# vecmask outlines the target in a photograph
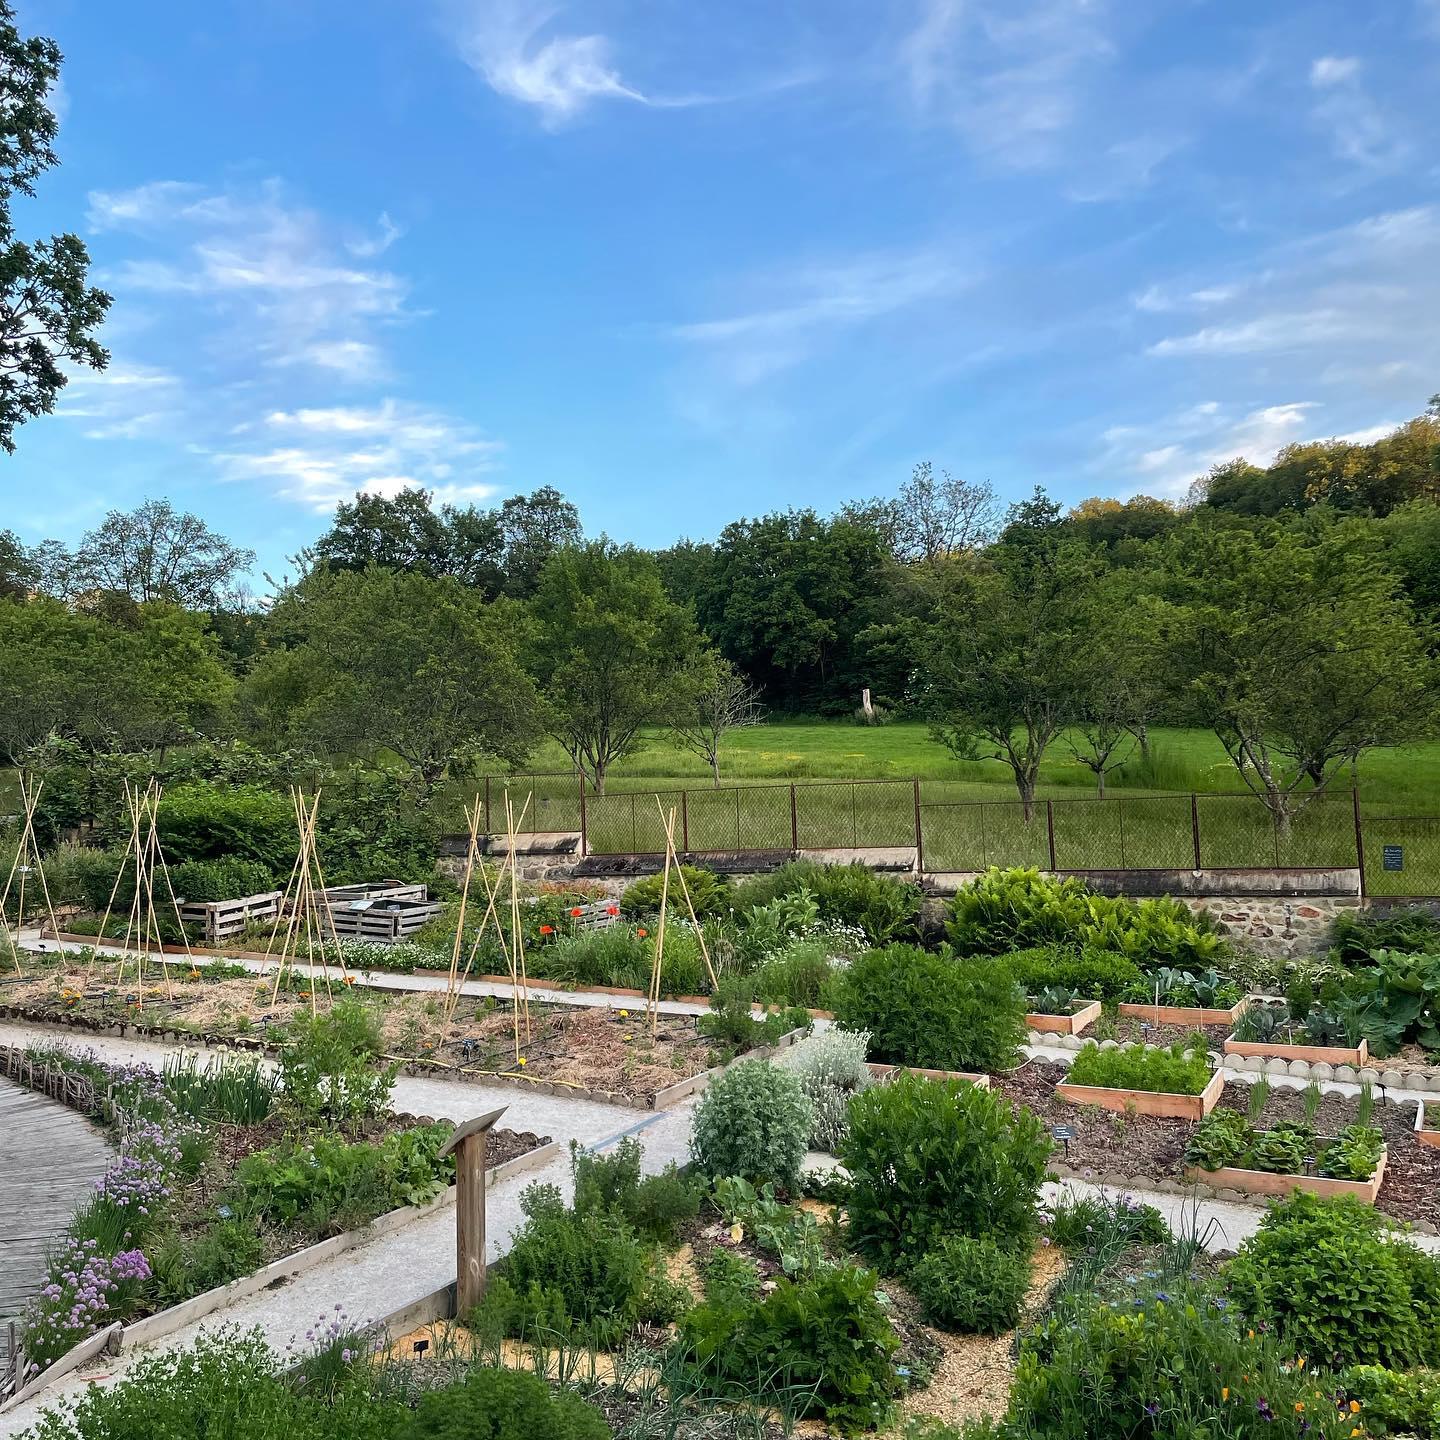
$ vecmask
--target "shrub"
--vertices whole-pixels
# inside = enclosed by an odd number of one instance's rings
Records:
[[[301,1114],[314,1117],[359,1118],[380,1113],[384,1109],[397,1072],[395,1065],[379,1071],[370,1067],[380,1054],[382,1041],[378,1021],[360,1001],[348,998],[335,1004],[329,1013],[292,1021],[292,1035],[279,1054],[279,1073],[285,1104]]]
[[[806,892],[812,898],[820,919],[859,927],[875,945],[914,935],[921,894],[917,886],[877,873],[860,862],[843,865],[828,865],[814,861],[795,861],[736,887],[735,910],[745,914],[758,907],[765,907],[780,898]]]
[[[1025,1250],[1038,1225],[1038,1198],[1051,1146],[1044,1125],[1032,1114],[985,1090],[958,1082],[933,1081],[902,1073],[889,1085],[874,1087],[855,1097],[850,1106],[850,1131],[838,1153],[854,1184],[848,1208],[851,1238],[857,1249],[888,1272],[916,1259],[946,1234],[989,1235],[1006,1249]]]
[[[814,1112],[795,1075],[765,1061],[745,1061],[731,1067],[707,1088],[694,1113],[691,1150],[698,1169],[709,1177],[739,1176],[755,1183],[771,1182],[789,1188],[795,1187],[806,1151]]]
[[[461,1383],[422,1395],[413,1415],[397,1433],[396,1440],[607,1440],[612,1432],[601,1412],[570,1391],[553,1389],[537,1375],[524,1371],[489,1366],[472,1369]]]
[[[1125,1195],[1112,1200],[1107,1197],[1081,1196],[1065,1193],[1056,1202],[1051,1211],[1048,1227],[1052,1241],[1070,1253],[1079,1253],[1099,1248],[1113,1238],[1118,1249],[1134,1245],[1160,1245],[1170,1239],[1170,1232],[1160,1212],[1152,1205],[1137,1203]]]
[[[1269,1209],[1257,1233],[1246,1241],[1224,1272],[1233,1302],[1254,1322],[1274,1326],[1288,1345],[1318,1362],[1377,1364],[1400,1369],[1440,1361],[1434,1306],[1437,1289],[1435,1257],[1407,1255],[1407,1242],[1386,1238],[1377,1212],[1352,1198],[1324,1199],[1300,1192]],[[1420,1280],[1418,1305],[1415,1280]]]
[[[707,869],[683,864],[679,868],[683,875],[696,916],[702,919],[726,913],[731,908],[732,892],[728,880]],[[620,903],[622,913],[629,918],[658,914],[660,906],[664,874],[657,874],[635,881],[623,893]],[[688,916],[684,893],[673,873],[669,880],[667,909]]]
[[[644,1238],[663,1243],[672,1243],[682,1223],[699,1215],[701,1198],[699,1186],[681,1173],[673,1162],[656,1174],[641,1177],[642,1148],[634,1137],[625,1137],[608,1157],[582,1150],[572,1141],[571,1149],[575,1196],[574,1207],[578,1214],[605,1213],[616,1215]]]
[[[966,1334],[997,1335],[1016,1327],[1029,1281],[1029,1256],[1001,1249],[988,1237],[953,1235],[945,1237],[918,1260],[908,1276],[927,1318],[944,1329]]]
[[[1033,869],[991,870],[955,896],[946,930],[961,954],[994,955],[1057,944],[1117,951],[1143,967],[1165,964],[1193,969],[1205,969],[1227,952],[1227,946],[1203,918],[1192,915],[1181,902],[1170,898],[1139,900],[1093,894],[1075,877],[1052,879]]]
[[[822,997],[832,972],[829,949],[823,941],[816,939],[795,940],[762,963],[750,976],[754,998],[761,1003],[822,1009]]]
[[[201,1332],[192,1346],[140,1356],[113,1385],[93,1386],[44,1414],[29,1433],[33,1440],[178,1440],[182,1437],[284,1437],[288,1440],[391,1440],[410,1412],[393,1394],[380,1367],[357,1363],[348,1366],[341,1383],[321,1390],[291,1382],[285,1373],[296,1357],[279,1358],[268,1349],[257,1330],[247,1334],[231,1327]]]
[[[1000,955],[995,962],[1004,965],[1027,994],[1037,994],[1048,987],[1076,990],[1083,998],[1108,1000],[1116,998],[1142,979],[1140,968],[1128,957],[1092,947],[1081,950],[1057,944]]]
[[[1066,1081],[1076,1085],[1127,1089],[1139,1091],[1199,1096],[1213,1077],[1208,1057],[1203,1048],[1186,1048],[1178,1043],[1166,1049],[1136,1043],[1107,1051],[1094,1044],[1084,1045],[1076,1054]]]
[[[274,877],[269,867],[259,861],[232,856],[208,861],[185,861],[171,868],[170,875],[176,897],[183,901],[200,902],[238,899],[272,890]]]
[[[198,782],[167,789],[162,795],[157,816],[158,839],[171,864],[194,860],[217,860],[233,857],[259,862],[270,874],[287,873],[293,863],[298,843],[294,810],[289,798],[273,791],[250,785],[227,786]]]
[[[1181,1437],[1233,1440],[1337,1440],[1360,1433],[1354,1416],[1336,1403],[1332,1379],[1295,1364],[1296,1351],[1232,1323],[1204,1291],[1185,1286],[1170,1295],[1137,1294],[1130,1305],[1091,1303],[1068,1324],[1048,1330],[1046,1346],[1023,1346],[1005,1418],[966,1427],[964,1440],[1072,1440],[1091,1436],[1098,1440],[1177,1440]]]
[[[761,1292],[761,1277],[757,1264],[744,1254],[717,1245],[706,1258],[701,1267],[701,1279],[704,1297],[707,1301],[727,1304],[757,1299]]]
[[[527,943],[527,960],[533,973],[558,981],[587,986],[605,985],[625,988],[648,989],[654,953],[649,942],[627,926],[615,925],[562,936],[550,944]]]
[[[46,880],[53,903],[58,906],[76,905],[101,913],[109,902],[125,853],[119,850],[99,850],[65,842],[44,860]],[[129,904],[134,895],[133,862],[129,887],[122,886],[121,893],[116,895],[117,904]]]
[[[906,945],[895,945],[865,953],[836,979],[831,1003],[837,1022],[849,1029],[871,1034],[870,1057],[881,1062],[960,1071],[997,1071],[1012,1068],[1026,1034],[1024,996],[1006,969],[994,965],[957,961]]]
[[[753,985],[750,977],[732,974],[721,977],[719,986],[711,996],[709,1012],[698,1017],[697,1029],[701,1036],[717,1042],[734,1054],[764,1045],[772,1045],[792,1030],[811,1028],[811,1017],[804,1009],[793,1008],[768,1014],[759,1021],[753,1017]]]
[[[900,1343],[875,1293],[874,1274],[850,1265],[825,1269],[797,1283],[782,1279],[762,1302],[712,1300],[691,1310],[680,1322],[680,1353],[709,1389],[741,1401],[782,1393],[804,1402],[804,1413],[817,1414],[846,1434],[873,1427],[884,1421],[900,1382],[891,1359]]]
[[[1353,1366],[1341,1373],[1339,1381],[1344,1396],[1360,1404],[1367,1434],[1375,1436],[1404,1435],[1430,1440],[1440,1437],[1440,1373],[1430,1371],[1405,1373],[1374,1366]]]
[[[597,1208],[582,1214],[565,1208],[554,1185],[534,1184],[521,1196],[526,1222],[516,1231],[503,1273],[492,1280],[473,1323],[480,1332],[535,1338],[558,1335],[602,1348],[616,1345],[641,1319],[662,1323],[673,1319],[682,1301],[666,1278],[657,1251],[643,1244],[620,1216]]]
[[[795,1053],[794,1070],[814,1109],[810,1141],[812,1148],[834,1152],[848,1129],[848,1111],[851,1097],[874,1083],[865,1060],[870,1037],[864,1032],[853,1033],[833,1027],[807,1040]]]

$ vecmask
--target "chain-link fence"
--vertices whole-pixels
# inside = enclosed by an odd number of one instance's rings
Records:
[[[461,786],[467,804],[479,795],[486,831],[504,833],[508,795],[519,831],[577,833],[583,853],[655,855],[663,852],[665,816],[674,809],[676,848],[691,855],[916,847],[924,871],[979,871],[991,866],[1022,865],[1061,870],[1264,869],[1355,869],[1363,851],[1365,892],[1379,897],[1440,895],[1440,817],[1363,817],[1356,797],[1348,791],[1310,801],[1288,825],[1278,825],[1264,804],[1252,794],[1136,794],[1045,800],[974,800],[959,782],[906,780],[825,781],[592,792],[574,773],[481,778]],[[459,788],[444,813],[453,830],[465,828]]]

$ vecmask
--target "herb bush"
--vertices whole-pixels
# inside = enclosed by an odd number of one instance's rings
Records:
[[[683,875],[696,916],[701,919],[726,913],[731,908],[732,890],[728,880],[707,869],[682,863],[680,870]],[[620,900],[621,911],[627,917],[635,918],[659,914],[664,874],[655,874],[636,881],[626,888]],[[673,873],[669,881],[667,909],[688,917],[684,892]]]
[[[810,1140],[811,1148],[833,1153],[849,1129],[849,1101],[853,1095],[869,1088],[874,1080],[865,1061],[870,1037],[864,1032],[850,1032],[838,1027],[833,1027],[812,1037],[798,1047],[794,1055],[793,1068],[814,1109]]]
[[[1224,1272],[1231,1299],[1253,1323],[1272,1326],[1294,1353],[1303,1353],[1316,1363],[1375,1364],[1398,1369],[1440,1363],[1440,1260],[1384,1233],[1383,1220],[1373,1209],[1348,1196],[1327,1200],[1299,1191],[1267,1212],[1257,1233],[1246,1241]]]
[[[861,861],[839,866],[806,860],[790,862],[768,875],[757,877],[735,888],[734,907],[741,914],[805,890],[813,899],[820,919],[860,928],[873,944],[881,944],[915,935],[921,895],[918,886],[873,871]]]
[[[705,1259],[701,1267],[701,1281],[705,1301],[727,1304],[758,1299],[761,1292],[761,1277],[757,1264],[744,1254],[717,1245]]]
[[[1376,1366],[1361,1365],[1348,1368],[1339,1376],[1342,1394],[1360,1404],[1367,1434],[1379,1437],[1394,1435],[1412,1436],[1420,1440],[1436,1440],[1440,1435],[1440,1371],[1399,1372]]]
[[[732,973],[721,977],[719,987],[711,994],[708,1012],[697,1018],[697,1030],[702,1037],[716,1042],[733,1054],[765,1045],[772,1045],[795,1029],[807,1030],[812,1026],[811,1016],[804,1010],[796,1007],[766,1014],[760,1021],[753,1017],[754,989],[751,977]]]
[[[1038,1228],[1038,1198],[1051,1148],[1050,1137],[1038,1117],[988,1091],[956,1081],[933,1081],[902,1072],[891,1084],[873,1087],[851,1100],[849,1133],[840,1146],[839,1157],[854,1182],[848,1208],[851,1240],[857,1250],[888,1273],[905,1267],[948,1234],[988,1235],[1006,1249],[1026,1251]]]
[[[536,942],[527,941],[526,959],[532,973],[561,982],[585,986],[609,986],[644,990],[648,988],[653,960],[653,951],[649,942],[628,926],[616,925],[567,935],[562,934],[551,943],[543,943],[546,937],[537,937]]]
[[[642,1148],[637,1138],[626,1136],[608,1156],[583,1150],[572,1140],[571,1153],[575,1197],[574,1208],[582,1216],[597,1212],[616,1215],[644,1239],[667,1244],[674,1242],[681,1224],[698,1216],[701,1202],[700,1187],[671,1163],[658,1173],[641,1176]]]
[[[326,1387],[297,1386],[285,1373],[296,1357],[279,1358],[266,1346],[257,1330],[247,1333],[228,1327],[200,1333],[191,1346],[142,1356],[112,1385],[92,1386],[46,1410],[29,1434],[32,1440],[189,1440],[202,1435],[250,1440],[392,1440],[409,1413],[389,1373],[356,1354],[344,1367],[338,1383]],[[541,1440],[538,1431],[514,1440]]]
[[[1212,1076],[1209,1059],[1202,1045],[1187,1048],[1178,1043],[1168,1048],[1148,1047],[1138,1043],[1107,1051],[1094,1044],[1084,1045],[1077,1053],[1065,1080],[1075,1085],[1127,1089],[1138,1091],[1196,1096],[1201,1095]]]
[[[1029,1256],[1001,1248],[988,1236],[947,1235],[917,1261],[908,1277],[927,1319],[946,1330],[967,1334],[998,1335],[1016,1327],[1029,1282]]]
[[[847,1029],[871,1033],[870,1058],[880,1062],[959,1071],[998,1071],[1013,1068],[1026,1036],[1024,995],[1006,968],[990,964],[959,961],[906,945],[893,945],[865,953],[835,979],[831,1004],[837,1022]]]
[[[413,1415],[396,1433],[396,1440],[607,1440],[612,1432],[601,1412],[572,1392],[554,1389],[534,1373],[487,1365],[470,1371],[460,1383],[422,1395]]]
[[[290,1037],[280,1051],[278,1067],[285,1106],[307,1118],[355,1119],[383,1112],[398,1069],[394,1065],[378,1070],[371,1068],[381,1053],[382,1041],[378,1020],[366,1006],[352,997],[337,1002],[327,1014],[298,1018],[290,1023]]]
[[[1440,914],[1426,906],[1417,905],[1340,912],[1333,921],[1330,937],[1335,958],[1347,968],[1366,963],[1374,950],[1381,949],[1409,953],[1430,953],[1440,951]]]
[[[502,1273],[492,1277],[470,1326],[483,1335],[509,1335],[537,1340],[558,1336],[600,1348],[614,1347],[640,1322],[666,1323],[674,1319],[685,1302],[685,1293],[667,1279],[658,1249],[644,1243],[621,1217],[605,1209],[593,1208],[583,1213],[566,1208],[555,1185],[536,1183],[527,1188],[520,1201],[526,1221],[515,1233]]]
[[[692,1130],[692,1155],[699,1172],[713,1179],[735,1175],[757,1184],[767,1182],[794,1189],[807,1148],[814,1110],[795,1075],[769,1062],[757,1060],[737,1063],[709,1085],[695,1109]]]
[[[1003,964],[1027,993],[1034,994],[1048,988],[1064,988],[1076,991],[1085,999],[1114,1000],[1142,980],[1142,973],[1134,961],[1125,956],[1092,947],[1081,950],[1058,944],[1010,952],[997,957],[996,964]]]
[[[780,1279],[773,1291],[760,1302],[740,1298],[711,1300],[692,1309],[680,1321],[678,1353],[708,1391],[736,1400],[771,1399],[778,1393],[803,1403],[803,1413],[818,1415],[845,1434],[878,1426],[888,1415],[900,1382],[891,1359],[900,1343],[876,1294],[874,1273],[851,1265],[825,1268],[798,1282]]]
[[[1171,898],[1135,900],[1092,893],[1077,878],[1050,879],[1034,869],[991,870],[955,895],[946,929],[961,954],[996,955],[1054,944],[1090,947],[1122,953],[1143,968],[1162,964],[1204,970],[1227,953],[1228,946],[1203,917],[1194,917],[1182,903]]]
[[[1348,1404],[1335,1398],[1332,1379],[1295,1364],[1296,1351],[1270,1337],[1234,1323],[1204,1291],[1187,1283],[1166,1294],[1137,1294],[1130,1305],[1088,1304],[1067,1324],[1046,1329],[1044,1346],[1022,1345],[1007,1413],[997,1421],[974,1422],[963,1429],[963,1440],[1203,1440],[1340,1440],[1361,1433]]]

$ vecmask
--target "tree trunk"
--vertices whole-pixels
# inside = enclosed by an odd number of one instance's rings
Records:
[[[605,793],[604,789],[607,766],[603,762],[597,761],[592,764],[591,782],[594,794],[598,796]]]
[[[717,750],[709,755],[709,762],[712,770],[713,778],[713,786],[717,788],[721,785],[720,769]]]
[[[1151,749],[1148,731],[1148,725],[1142,722],[1134,731],[1142,756],[1142,761],[1148,763],[1151,755]]]
[[[1015,773],[1016,782],[1022,805],[1023,822],[1028,826],[1034,818],[1036,779],[1035,774],[1017,769]]]
[[[1106,792],[1106,772],[1103,766],[1096,771],[1097,778],[1098,798],[1104,800]]]

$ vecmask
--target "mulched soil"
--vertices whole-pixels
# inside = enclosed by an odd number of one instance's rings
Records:
[[[466,997],[446,1023],[443,994],[370,991],[357,987],[350,993],[377,1013],[388,1057],[432,1063],[437,1073],[512,1074],[607,1092],[648,1104],[658,1090],[724,1062],[728,1056],[698,1035],[695,1017],[660,1015],[653,1034],[642,1004],[626,1010],[530,1003],[528,1036],[520,1026],[520,1064],[516,1056],[512,1002]],[[257,1041],[312,1012],[309,988],[275,991],[273,978],[191,979],[184,970],[171,972],[169,987],[158,972],[148,971],[142,987],[131,974],[116,985],[113,963],[90,967],[84,964],[48,965],[0,990],[0,1001],[58,1021],[161,1026],[180,1035]],[[313,999],[320,1010],[346,992],[337,975],[330,989],[318,981]]]
[[[1056,1143],[1056,1155],[1084,1176],[1088,1171],[1097,1179],[1111,1172],[1155,1179],[1184,1179],[1184,1151],[1193,1126],[1185,1120],[1140,1115],[1128,1116],[1070,1103],[1056,1096],[1053,1088],[1066,1074],[1065,1066],[1036,1061],[992,1082],[999,1093],[1030,1108],[1048,1126],[1073,1126],[1077,1134],[1068,1144]],[[1440,1223],[1440,1151],[1420,1145],[1413,1134],[1414,1106],[1380,1103],[1377,1095],[1373,1121],[1385,1134],[1388,1151],[1386,1172],[1376,1207],[1397,1220]],[[1261,1124],[1303,1119],[1302,1092],[1277,1086],[1270,1091]],[[1355,1101],[1326,1096],[1314,1122],[1320,1134],[1333,1134],[1355,1119]],[[1225,1086],[1220,1105],[1244,1112],[1249,1105],[1250,1085],[1233,1081]]]
[[[1171,1025],[1151,1025],[1137,1017],[1117,1016],[1111,1020],[1103,1017],[1082,1034],[1082,1038],[1099,1040],[1109,1038],[1124,1043],[1141,1042],[1164,1046],[1187,1043],[1198,1033],[1204,1033],[1208,1049],[1217,1053],[1223,1051],[1223,1043],[1234,1027],[1228,1024],[1201,1027],[1186,1027]]]

